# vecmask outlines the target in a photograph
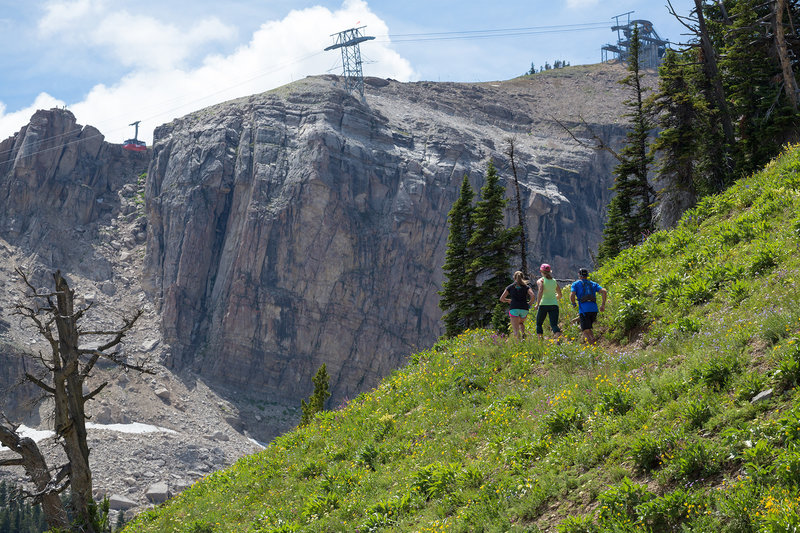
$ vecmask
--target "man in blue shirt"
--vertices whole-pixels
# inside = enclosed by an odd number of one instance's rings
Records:
[[[592,330],[593,324],[597,317],[598,311],[598,306],[596,302],[596,294],[600,292],[602,299],[601,305],[599,307],[600,312],[604,311],[607,297],[607,290],[603,288],[597,283],[588,279],[589,273],[587,269],[581,268],[579,272],[580,279],[574,282],[571,287],[571,292],[570,299],[573,307],[578,307],[580,327],[585,341],[590,344],[594,344],[596,340]]]

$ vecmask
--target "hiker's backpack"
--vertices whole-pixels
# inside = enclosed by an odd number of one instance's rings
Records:
[[[579,298],[579,302],[583,303],[591,302],[596,303],[596,291],[594,287],[594,284],[587,280],[582,280],[582,284],[578,285],[582,287],[582,294]]]

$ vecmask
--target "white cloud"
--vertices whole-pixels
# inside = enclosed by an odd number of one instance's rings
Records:
[[[64,106],[65,102],[57,99],[46,93],[40,93],[32,104],[25,108],[9,113],[5,113],[5,106],[0,101],[0,141],[4,140],[8,137],[19,131],[23,126],[27,124],[34,113],[40,109],[47,109]]]
[[[236,29],[226,25],[214,16],[193,22],[191,26],[185,30],[171,23],[166,23],[152,17],[134,13],[114,5],[105,0],[54,1],[47,5],[45,16],[39,22],[39,31],[41,36],[52,36],[72,44],[79,43],[108,55],[122,65],[154,69],[172,67],[189,58],[205,44],[229,41],[236,36]]]
[[[368,34],[380,35],[389,34],[386,24],[371,12],[365,0],[345,0],[340,9],[333,11],[321,6],[292,11],[281,20],[265,22],[252,36],[249,41],[228,54],[207,54],[192,66],[182,64],[191,49],[211,38],[220,40],[231,35],[228,28],[209,19],[196,24],[191,30],[183,32],[171,25],[145,17],[124,15],[103,0],[77,0],[52,3],[47,16],[40,22],[40,29],[50,31],[60,27],[63,31],[72,24],[83,25],[94,18],[97,22],[90,39],[93,45],[104,43],[115,46],[116,55],[148,40],[143,54],[159,59],[154,63],[135,62],[131,72],[114,84],[94,86],[83,101],[69,105],[81,125],[91,124],[100,130],[109,142],[120,142],[134,132],[127,125],[135,120],[141,120],[139,135],[150,144],[154,127],[197,109],[230,99],[265,91],[309,75],[324,74],[334,66],[334,74],[341,71],[339,51],[322,52],[324,48],[333,43],[332,34],[345,29],[366,25]],[[408,80],[415,75],[410,63],[390,48],[389,42],[368,41],[362,45],[362,56],[375,62],[364,66],[365,75]],[[0,139],[5,138],[26,123],[32,113],[31,109],[40,107],[38,99],[31,108],[6,115],[0,107]],[[127,23],[136,29],[130,33],[122,27]],[[24,121],[14,120],[21,113],[26,115]],[[150,37],[142,38],[143,31]],[[11,123],[18,124],[10,130]]]

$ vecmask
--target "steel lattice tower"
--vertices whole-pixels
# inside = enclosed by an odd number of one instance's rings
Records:
[[[346,91],[357,91],[363,100],[364,94],[364,85],[362,69],[362,63],[360,51],[360,43],[365,41],[375,39],[371,36],[363,36],[360,30],[367,26],[362,26],[357,28],[353,28],[331,35],[333,38],[335,35],[335,44],[325,48],[325,51],[341,48],[343,73],[345,88]]]
[[[627,62],[630,55],[631,40],[634,27],[638,25],[640,46],[639,55],[640,68],[649,69],[658,68],[669,45],[669,41],[661,39],[654,28],[652,22],[645,20],[630,20],[630,14],[635,13],[631,11],[614,17],[617,23],[610,29],[617,32],[618,41],[615,45],[607,44],[601,48],[601,61],[606,62],[610,59],[609,55],[622,62]],[[627,16],[627,23],[620,23],[620,18]]]

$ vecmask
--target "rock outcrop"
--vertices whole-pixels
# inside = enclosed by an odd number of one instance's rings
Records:
[[[0,237],[35,254],[46,264],[64,268],[80,266],[97,280],[108,279],[112,268],[88,247],[76,248],[76,243],[91,240],[98,230],[98,222],[109,221],[114,211],[120,208],[118,193],[127,184],[136,183],[136,174],[146,171],[150,152],[132,152],[104,141],[104,137],[95,127],[78,125],[72,112],[64,109],[38,110],[18,134],[0,142],[0,231]]]
[[[575,127],[582,120],[609,145],[619,145],[625,130],[617,124],[625,94],[616,81],[624,74],[619,67],[598,66],[573,69],[569,73],[482,84],[401,83],[369,78],[363,102],[344,92],[335,76],[309,78],[277,90],[205,109],[157,128],[147,186],[148,248],[145,260],[145,284],[160,309],[165,340],[172,345],[172,366],[190,367],[217,382],[282,398],[297,399],[310,393],[312,374],[325,362],[335,398],[348,398],[366,389],[399,364],[407,353],[430,345],[441,332],[438,299],[448,229],[446,216],[466,173],[477,190],[490,157],[510,184],[511,171],[504,153],[508,137],[515,140],[517,170],[523,192],[531,265],[547,259],[564,278],[578,265],[585,265],[601,236],[613,167],[611,156],[574,142],[552,116]]]

